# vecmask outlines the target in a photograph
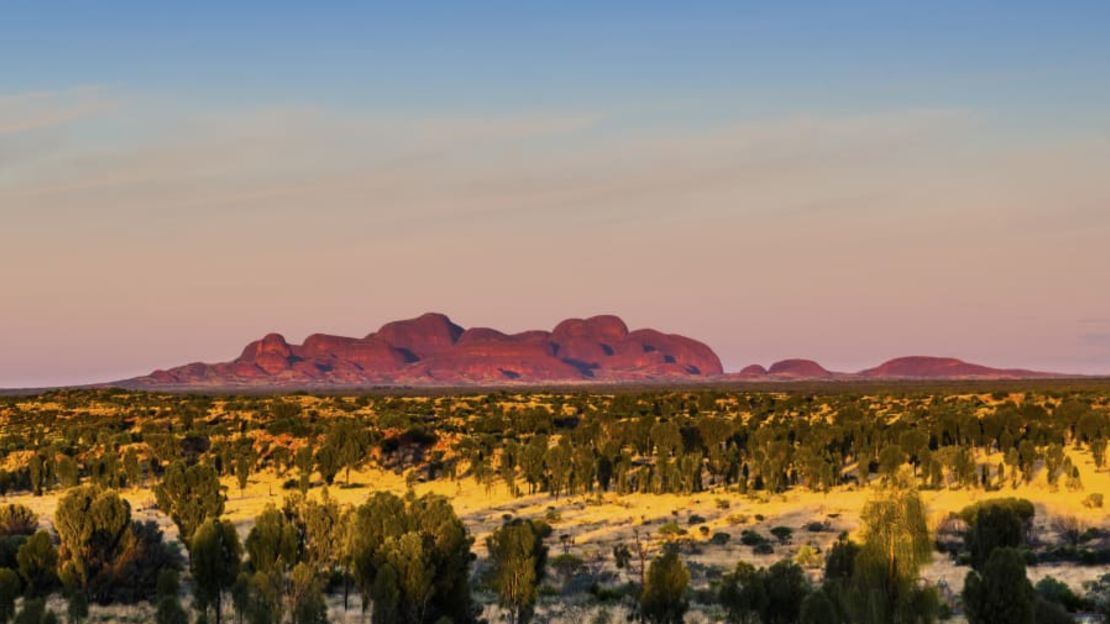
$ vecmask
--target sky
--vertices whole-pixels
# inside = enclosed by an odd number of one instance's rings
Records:
[[[115,380],[186,362],[228,360],[250,340],[275,330],[295,342],[314,332],[363,336],[387,321],[440,310],[464,326],[490,326],[509,331],[550,327],[563,318],[616,312],[631,325],[690,335],[712,345],[729,369],[791,357],[810,357],[835,370],[857,370],[902,354],[950,355],[990,365],[1110,375],[1110,37],[1110,3],[1100,1],[590,2],[250,3],[52,2],[4,2],[0,31],[0,388]]]

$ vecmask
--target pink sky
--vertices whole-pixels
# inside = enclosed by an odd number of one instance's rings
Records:
[[[625,125],[630,110],[548,111],[517,115],[377,114],[273,107],[211,113],[146,102],[110,89],[78,89],[0,96],[0,277],[4,292],[0,309],[0,388],[114,380],[185,362],[229,360],[246,342],[274,330],[297,342],[313,331],[362,336],[389,320],[440,310],[461,324],[514,330],[549,328],[562,318],[616,312],[634,327],[648,326],[701,339],[715,348],[729,370],[795,356],[814,358],[833,369],[856,370],[902,354],[950,355],[981,363],[1083,373],[1110,373],[1110,148],[1104,140],[1064,134],[1015,140],[982,114],[961,110],[906,109],[864,114],[788,114],[674,126]]]

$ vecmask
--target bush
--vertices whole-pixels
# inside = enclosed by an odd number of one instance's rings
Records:
[[[762,555],[773,554],[774,548],[770,542],[764,542],[753,546],[753,553],[755,554]]]
[[[681,623],[688,606],[685,595],[689,580],[689,572],[674,550],[668,549],[664,554],[653,560],[647,573],[646,583],[641,598],[641,613],[645,620],[653,624],[670,624]]]
[[[659,528],[659,534],[666,536],[678,536],[687,534],[687,530],[678,526],[675,522],[667,522]]]
[[[823,563],[821,555],[817,548],[807,544],[800,547],[798,552],[795,556],[795,562],[804,568],[811,569],[816,569],[821,567]]]
[[[22,589],[20,580],[17,574],[12,570],[8,568],[0,568],[0,622],[8,622],[13,616],[15,612],[15,602]]]
[[[731,537],[728,533],[721,532],[717,532],[711,537],[710,542],[715,545],[725,545],[730,541]]]
[[[770,531],[782,545],[790,542],[793,534],[793,529],[783,526],[775,526]]]
[[[615,587],[603,586],[595,582],[590,588],[589,593],[600,603],[610,603],[620,601],[625,594],[621,587]]]
[[[991,624],[1004,622],[1029,623],[1034,622],[1037,594],[1027,579],[1025,564],[1021,553],[1014,548],[995,548],[979,570],[973,570],[967,574],[962,595],[970,624]]]
[[[0,537],[21,536],[28,536],[34,533],[38,527],[38,518],[30,508],[19,504],[0,505]]]
[[[572,554],[562,554],[550,559],[550,565],[557,573],[566,580],[583,567],[584,563],[582,559]]]
[[[26,594],[32,597],[45,596],[58,585],[57,571],[58,553],[49,533],[44,530],[39,530],[27,540],[19,550],[17,556],[19,572],[24,584]]]
[[[1001,548],[1020,548],[1025,544],[1027,528],[1033,517],[1032,505],[1027,500],[1010,498],[985,501],[968,507],[960,512],[960,516],[970,525],[965,537],[965,543],[970,554],[972,567],[979,569],[984,565],[994,550]]]
[[[1035,589],[1040,597],[1050,602],[1057,604],[1070,611],[1077,611],[1083,606],[1082,601],[1071,589],[1068,585],[1051,576],[1046,576],[1035,585]]]
[[[1103,508],[1103,493],[1090,493],[1083,501],[1082,503],[1085,507],[1092,508]]]
[[[1038,624],[1073,624],[1075,621],[1061,605],[1042,599],[1038,599],[1035,603],[1035,612],[1034,621]]]
[[[768,541],[766,537],[754,530],[747,529],[747,530],[742,531],[740,538],[741,543],[748,546],[755,546],[759,544],[765,543]]]

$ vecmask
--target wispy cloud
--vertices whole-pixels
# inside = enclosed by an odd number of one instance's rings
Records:
[[[48,91],[0,95],[0,137],[64,125],[99,114],[117,104],[117,100],[109,96],[102,87],[83,87],[58,91]]]
[[[1087,333],[1081,335],[1079,338],[1082,343],[1088,346],[1107,349],[1110,349],[1110,333]]]

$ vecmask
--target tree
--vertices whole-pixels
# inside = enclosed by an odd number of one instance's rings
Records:
[[[366,427],[352,419],[342,419],[333,424],[328,433],[325,446],[333,447],[336,466],[346,472],[345,478],[346,484],[350,486],[350,472],[352,468],[358,466],[366,457],[372,442],[369,432]]]
[[[196,589],[197,601],[203,611],[210,606],[214,608],[216,624],[221,623],[222,613],[222,594],[231,588],[238,575],[242,551],[234,525],[229,521],[209,518],[198,527],[194,534],[191,547],[191,569]]]
[[[77,624],[89,617],[89,607],[88,600],[84,592],[80,591],[70,591],[67,600],[67,614],[69,624]]]
[[[59,501],[55,514],[55,527],[62,545],[60,553],[62,577],[88,591],[90,587],[90,582],[112,566],[118,559],[131,538],[130,529],[131,525],[129,504],[114,491],[90,484],[71,489]]]
[[[1033,521],[1033,506],[1026,500],[1009,498],[983,501],[961,511],[960,516],[970,525],[964,539],[971,556],[972,568],[981,569],[996,548],[1019,548],[1025,544],[1027,525]]]
[[[132,603],[153,598],[158,572],[164,568],[177,569],[181,567],[180,554],[163,541],[161,532],[154,522],[131,522],[129,505],[114,490],[105,490],[93,484],[71,489],[60,500],[56,511],[54,524],[61,543],[59,550],[59,574],[66,586],[86,592],[89,599],[104,604],[111,602]]]
[[[176,596],[163,596],[158,602],[155,614],[155,620],[156,624],[188,624],[188,617],[179,600]]]
[[[768,600],[767,608],[763,613],[763,624],[792,624],[798,620],[801,602],[810,591],[809,583],[801,567],[789,559],[784,559],[770,566],[766,573],[766,585]]]
[[[56,571],[58,564],[58,552],[49,533],[44,530],[39,530],[26,541],[19,549],[17,555],[18,568],[23,581],[26,594],[32,597],[45,596],[56,587],[58,580]]]
[[[967,614],[969,624],[1034,624],[1036,611],[1036,594],[1026,575],[1026,569],[1023,557],[1018,549],[1004,547],[993,550],[980,571],[971,570],[966,577],[962,596]]]
[[[382,547],[381,553],[384,567],[392,569],[396,574],[395,579],[396,595],[401,598],[397,605],[401,613],[402,621],[415,623],[424,622],[428,603],[433,595],[436,570],[429,551],[422,536],[414,532],[407,532],[399,536],[387,538]]]
[[[79,484],[79,472],[77,463],[75,459],[68,455],[61,455],[56,463],[56,471],[58,479],[62,487],[67,488],[74,487]]]
[[[300,559],[300,550],[301,544],[300,533],[296,525],[280,511],[270,504],[255,520],[254,526],[249,533],[245,544],[249,559],[251,569],[255,574],[255,602],[265,602],[264,610],[278,617],[284,612],[284,602],[291,597],[287,595],[287,577],[290,570]]]
[[[29,464],[29,471],[32,493],[36,496],[42,495],[46,477],[44,462],[42,456],[36,452],[31,458]]]
[[[1071,515],[1061,515],[1053,518],[1051,524],[1052,528],[1056,531],[1060,538],[1073,548],[1078,547],[1081,538],[1086,528],[1085,523],[1078,517]]]
[[[306,499],[299,503],[294,511],[303,539],[304,555],[307,562],[321,572],[329,572],[339,564],[342,556],[345,527],[343,523],[344,515],[338,504],[329,494],[325,487],[320,501]]]
[[[733,571],[725,575],[718,594],[718,599],[726,611],[729,621],[738,624],[792,624],[799,619],[800,607],[804,599],[810,592],[810,586],[801,567],[789,559],[783,559],[769,567],[757,569],[744,562],[740,562]]]
[[[906,460],[906,455],[902,448],[896,444],[891,444],[883,447],[878,457],[879,472],[885,482],[893,479]]]
[[[270,505],[255,519],[255,523],[245,542],[246,550],[249,555],[251,568],[258,572],[283,574],[297,562],[300,546],[300,535],[295,525],[287,519],[281,511]]]
[[[400,623],[432,622],[444,617],[461,624],[474,621],[475,615],[468,584],[472,540],[445,497],[433,495],[404,499],[388,492],[377,492],[354,512],[350,546],[352,568],[365,605],[373,604],[373,618],[379,622],[396,605],[404,606],[395,613]],[[431,578],[430,585],[424,583],[427,578]]]
[[[180,539],[188,548],[192,543],[192,537],[197,528],[207,519],[218,518],[224,511],[224,499],[215,469],[205,463],[188,466],[181,462],[176,462],[167,469],[162,481],[155,489],[156,498],[159,509],[170,516],[179,530]]]
[[[718,600],[726,610],[728,621],[734,624],[760,624],[769,604],[765,575],[748,563],[742,561],[736,564],[735,569],[724,576],[718,595]]]
[[[829,596],[827,592],[822,589],[808,594],[799,606],[798,624],[838,624],[842,620],[834,602]]]
[[[861,514],[863,529],[863,543],[853,563],[852,580],[854,602],[851,606],[857,621],[868,623],[908,622],[931,619],[931,615],[915,608],[920,604],[928,604],[928,600],[919,593],[932,591],[915,586],[920,566],[929,560],[932,547],[926,521],[926,510],[908,471],[903,470],[894,479],[890,486],[881,491],[866,504]]]
[[[326,484],[330,485],[334,483],[335,477],[342,468],[342,464],[339,455],[338,448],[330,444],[325,443],[316,451],[316,468]]]
[[[306,446],[299,449],[294,456],[294,463],[298,470],[298,489],[303,494],[307,494],[311,484],[311,475],[315,466],[313,454],[311,448]]]
[[[8,568],[0,568],[0,624],[8,624],[15,615],[15,603],[21,591],[21,583],[17,574],[12,570]]]
[[[240,495],[245,491],[251,471],[253,461],[253,457],[250,449],[242,449],[236,457],[235,469],[237,482],[240,490]]]
[[[642,592],[640,606],[644,619],[655,624],[681,624],[688,606],[685,594],[689,580],[689,573],[674,548],[668,548],[662,555],[653,560],[648,570],[646,583]]]
[[[123,459],[123,467],[128,486],[133,488],[139,486],[142,481],[143,471],[138,452],[133,448],[126,450]]]
[[[290,595],[291,609],[294,624],[327,624],[327,609],[321,586],[322,580],[313,567],[301,561],[294,567],[290,575]]]
[[[566,437],[560,439],[558,444],[548,449],[545,458],[545,464],[548,476],[549,488],[556,498],[563,493],[568,493],[571,473],[572,450]]]
[[[527,624],[531,619],[536,599],[536,589],[544,574],[548,548],[543,543],[543,531],[531,520],[516,519],[500,526],[486,541],[491,563],[489,583],[498,595],[499,605],[509,611],[510,624]]]

